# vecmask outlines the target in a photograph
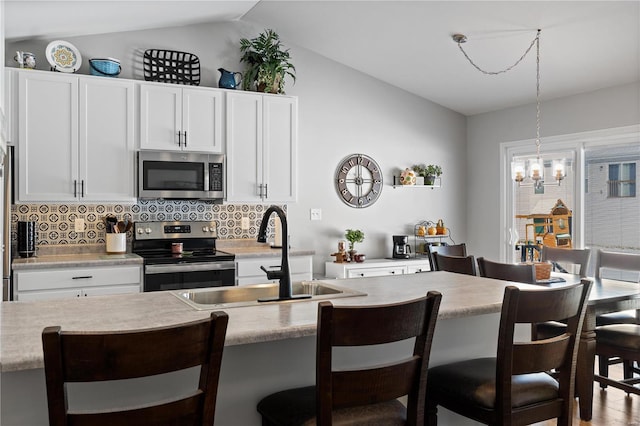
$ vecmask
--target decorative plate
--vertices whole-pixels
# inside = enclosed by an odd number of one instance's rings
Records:
[[[71,43],[61,40],[56,40],[49,43],[46,49],[45,55],[51,66],[52,70],[71,73],[78,71],[82,63],[82,58],[78,50]]]

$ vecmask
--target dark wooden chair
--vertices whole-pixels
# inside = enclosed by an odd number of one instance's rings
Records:
[[[436,267],[436,270],[443,271],[453,272],[471,275],[476,275],[476,262],[474,256],[448,256],[435,252],[433,255],[434,263]]]
[[[445,245],[436,245],[426,244],[428,257],[430,264],[431,270],[433,271],[437,270],[433,257],[433,253],[438,253],[449,256],[467,256],[466,243],[459,243],[461,244]]]
[[[180,424],[185,425],[213,425],[214,419],[219,375],[228,319],[224,312],[213,312],[210,318],[174,326],[130,331],[106,332],[80,332],[62,331],[58,326],[45,328],[42,334],[49,419],[50,426],[75,425],[83,426]],[[119,407],[97,411],[83,411],[73,412],[68,409],[66,383],[110,381],[143,377],[172,372],[201,365],[199,383],[195,383],[193,392],[175,399],[159,401],[141,406]]]
[[[257,408],[262,417],[262,425],[290,425],[315,424],[324,426],[333,424],[348,425],[378,424],[383,425],[424,425],[424,415],[427,371],[433,334],[441,298],[439,292],[429,292],[426,297],[403,303],[373,306],[334,306],[328,301],[320,302],[318,309],[318,326],[316,356],[316,385],[282,391],[267,396],[260,401]],[[336,370],[332,369],[332,348],[342,346],[366,346],[400,341],[415,337],[414,349],[397,360],[373,366],[369,363],[365,367]],[[408,394],[406,408],[397,398]]]
[[[592,284],[590,280],[584,280],[579,284],[558,288],[548,288],[537,290],[523,290],[509,285],[505,290],[499,327],[498,344],[496,357],[473,359],[431,367],[428,376],[427,407],[428,425],[437,425],[437,406],[441,406],[466,417],[485,424],[522,425],[557,418],[557,425],[571,425],[574,399],[574,387],[578,345],[589,292]],[[517,324],[547,321],[566,319],[569,326],[561,336],[534,342],[514,342],[514,330]],[[555,370],[559,371],[557,380],[545,372]]]
[[[628,310],[596,316],[596,335],[598,357],[599,381],[602,389],[612,382],[608,377],[610,364],[623,363],[623,376],[622,387],[633,382],[634,372],[640,372],[637,366],[637,355],[633,356],[628,350],[636,344],[640,345],[640,318],[640,312],[636,310]],[[612,276],[612,272],[617,275],[615,279],[626,279],[622,274],[629,273],[635,283],[640,280],[640,254],[605,251],[598,249],[595,270],[595,277]],[[617,327],[616,324],[628,324],[633,325],[628,327]],[[628,358],[621,357],[613,354],[631,356]],[[635,349],[640,351],[640,346]]]
[[[480,256],[477,260],[479,273],[480,276],[502,280],[534,284],[536,283],[536,275],[535,266],[532,264],[510,264],[490,261]]]
[[[598,356],[600,373],[595,376],[595,380],[599,382],[601,387],[605,388],[609,385],[616,388],[624,390],[627,394],[632,393],[640,395],[640,389],[633,385],[640,383],[640,377],[634,377],[634,373],[640,373],[640,369],[635,366],[640,362],[640,325],[634,324],[610,324],[602,326],[596,328],[596,353]],[[608,375],[608,365],[623,359],[624,369],[624,374],[623,379],[617,380],[611,379]]]
[[[541,254],[541,261],[548,261],[554,263],[554,270],[559,262],[566,266],[570,265],[579,267],[579,274],[583,279],[587,276],[591,250],[587,249],[555,248],[556,247],[543,246]],[[562,334],[566,325],[560,322],[547,322],[540,324],[534,324],[532,327],[532,339],[536,340],[540,338],[548,338],[557,335]],[[560,272],[575,272],[571,271],[564,270]]]
[[[605,251],[598,249],[595,270],[595,277],[600,278],[609,271],[615,271],[619,273],[630,272],[636,272],[634,282],[639,282],[640,278],[640,254]],[[602,325],[626,323],[633,324],[640,324],[640,314],[635,310],[623,311],[600,315],[596,319],[596,325]],[[614,279],[622,279],[618,277]]]
[[[541,262],[552,262],[554,266],[554,270],[561,272],[567,272],[571,273],[574,272],[563,268],[558,264],[569,265],[575,265],[579,267],[579,275],[583,278],[587,276],[591,252],[591,249],[582,249],[556,248],[547,246],[543,246],[541,254]]]

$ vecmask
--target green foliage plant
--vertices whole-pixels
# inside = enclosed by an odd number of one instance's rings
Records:
[[[240,50],[242,54],[240,61],[246,63],[247,67],[243,74],[242,87],[245,90],[255,90],[260,92],[284,94],[284,80],[286,75],[290,76],[295,83],[296,78],[294,65],[290,61],[290,56],[289,49],[283,49],[279,36],[276,32],[270,29],[267,29],[257,37],[252,39],[242,38],[240,41]]]
[[[345,237],[349,243],[349,250],[354,250],[354,246],[356,242],[362,242],[364,239],[364,233],[360,230],[347,229],[345,235]]]

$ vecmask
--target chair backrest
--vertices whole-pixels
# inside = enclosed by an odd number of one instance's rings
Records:
[[[464,242],[459,244],[447,245],[438,245],[426,244],[428,257],[430,264],[432,270],[437,270],[437,267],[433,258],[433,253],[437,252],[437,253],[449,256],[467,256],[466,245]]]
[[[543,246],[541,257],[541,262],[549,261],[553,262],[555,267],[556,262],[568,263],[569,264],[579,265],[580,269],[579,273],[581,277],[586,277],[588,272],[588,267],[591,251],[590,249],[580,249],[558,248]]]
[[[620,271],[635,272],[640,272],[640,254],[604,251],[599,249],[597,253],[597,257],[595,271],[595,278],[601,278],[602,269],[611,269]],[[637,274],[635,279],[631,278],[635,282],[640,282],[640,274]]]
[[[328,301],[320,302],[318,309],[318,321],[316,367],[316,424],[321,425],[331,425],[333,409],[366,405],[395,399],[407,394],[407,425],[423,425],[424,418],[427,372],[432,340],[442,294],[431,291],[424,297],[407,302],[373,306],[334,306]],[[362,368],[332,370],[332,348],[342,346],[360,346],[375,345],[400,341],[414,337],[415,342],[412,354],[405,354],[401,359],[374,366],[368,365]]]
[[[476,262],[474,256],[447,256],[437,252],[433,253],[434,263],[437,269],[435,270],[452,272],[472,275],[476,275]]]
[[[49,419],[50,426],[75,425],[121,425],[176,424],[213,425],[219,375],[228,319],[224,312],[213,312],[208,319],[173,326],[139,330],[110,332],[64,332],[59,326],[45,328],[42,334]],[[176,399],[159,401],[156,405],[151,404],[87,412],[72,412],[68,410],[66,383],[108,381],[143,377],[167,373],[192,367],[201,366],[199,381],[190,395],[182,395]]]
[[[480,256],[477,260],[479,272],[480,276],[502,280],[536,284],[536,275],[535,266],[532,264],[510,264],[490,261]]]
[[[580,284],[556,288],[547,288],[539,290],[522,290],[514,286],[508,286],[505,290],[500,321],[496,367],[496,418],[502,418],[502,424],[527,424],[537,421],[532,419],[560,417],[571,419],[579,339],[589,294],[592,284],[590,280],[583,279]],[[555,369],[558,373],[558,397],[543,403],[532,404],[527,407],[512,407],[512,383],[514,375],[548,372]],[[514,331],[517,324],[529,324],[565,320],[568,326],[562,335],[535,341],[514,341]]]

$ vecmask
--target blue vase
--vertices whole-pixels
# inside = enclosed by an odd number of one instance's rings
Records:
[[[235,89],[239,86],[242,79],[242,75],[240,72],[236,72],[228,71],[222,68],[217,69],[221,74],[218,84],[218,88]]]

